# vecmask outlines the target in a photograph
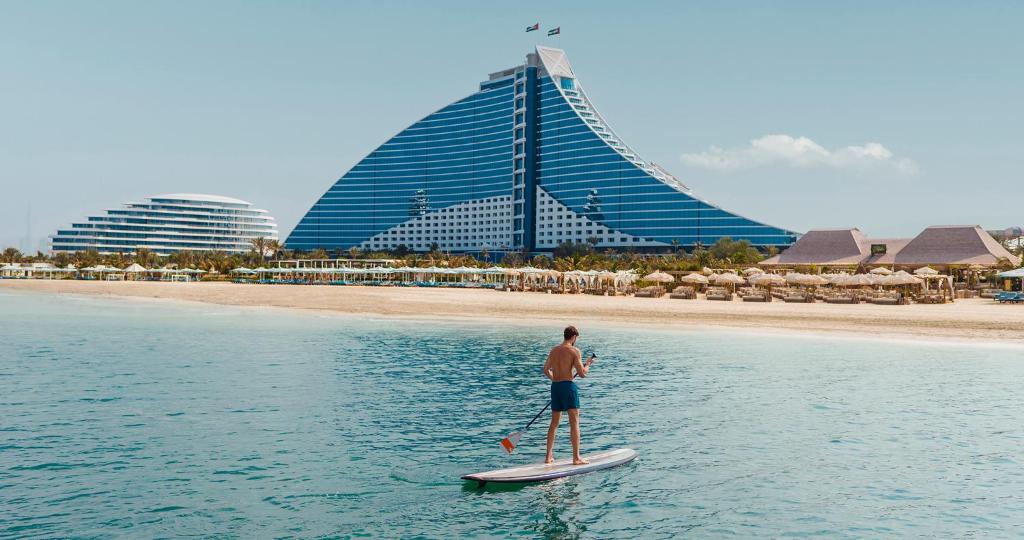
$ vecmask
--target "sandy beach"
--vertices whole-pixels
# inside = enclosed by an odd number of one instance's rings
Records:
[[[1024,305],[1000,305],[988,299],[960,300],[952,304],[899,306],[816,304],[717,302],[702,300],[682,300],[502,292],[472,289],[336,286],[252,285],[216,282],[201,283],[113,282],[57,280],[0,280],[3,289],[50,293],[175,300],[237,306],[300,309],[341,314],[409,318],[470,320],[493,319],[515,323],[550,322],[562,324],[628,325],[655,328],[724,328],[763,332],[798,333],[824,333],[854,337],[970,341],[1024,345]]]

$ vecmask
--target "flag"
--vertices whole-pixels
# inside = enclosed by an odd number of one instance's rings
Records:
[[[539,23],[535,23],[535,24],[526,28],[526,32],[529,32],[539,30]]]
[[[560,33],[560,27],[555,27],[557,28],[550,29],[547,34],[549,36],[559,35]]]

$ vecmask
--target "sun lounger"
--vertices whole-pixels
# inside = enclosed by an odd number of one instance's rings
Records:
[[[1019,293],[1008,291],[1000,291],[994,298],[997,302],[1002,303],[1018,303],[1024,300],[1024,293]]]
[[[854,304],[858,303],[857,298],[847,295],[835,295],[824,298],[826,303],[839,304]]]
[[[814,296],[808,293],[795,291],[791,291],[791,292],[783,297],[784,302],[789,303],[813,303],[815,300]]]
[[[696,293],[693,287],[684,286],[680,286],[675,288],[669,296],[673,299],[696,299]]]
[[[726,289],[722,288],[710,288],[706,294],[706,300],[725,301],[733,301],[733,294]]]
[[[635,297],[657,298],[663,296],[665,293],[665,288],[658,286],[648,286],[650,287],[645,287],[639,290],[635,293]]]

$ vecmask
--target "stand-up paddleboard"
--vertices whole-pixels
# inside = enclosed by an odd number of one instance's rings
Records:
[[[617,449],[584,456],[590,463],[583,465],[573,465],[571,458],[558,460],[549,464],[541,463],[464,475],[461,479],[477,481],[481,487],[488,482],[505,483],[523,483],[547,481],[559,478],[584,474],[625,464],[637,458],[637,452],[631,449]]]

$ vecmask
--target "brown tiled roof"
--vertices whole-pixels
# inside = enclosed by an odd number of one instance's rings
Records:
[[[1016,265],[1020,264],[1020,259],[1010,253],[987,233],[978,226],[933,226],[927,228],[899,251],[894,258],[894,264],[901,265],[936,265],[969,264],[994,265],[1005,259]]]

